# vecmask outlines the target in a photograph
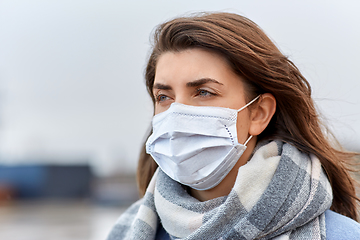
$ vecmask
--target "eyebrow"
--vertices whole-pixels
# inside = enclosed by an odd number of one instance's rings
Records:
[[[162,83],[156,83],[158,84],[154,84],[153,89],[166,90],[170,90],[172,89],[170,85],[160,84]]]
[[[210,78],[202,78],[197,80],[196,80],[186,83],[186,86],[189,87],[198,87],[206,83],[211,82],[221,85],[223,85],[223,84],[214,79]],[[172,90],[172,87],[169,85],[159,83],[155,83],[157,84],[154,84],[153,89],[164,90]]]
[[[224,85],[223,84],[214,79],[210,78],[200,78],[202,79],[195,80],[191,82],[189,82],[185,85],[188,87],[197,87],[209,82],[212,82],[220,85]]]

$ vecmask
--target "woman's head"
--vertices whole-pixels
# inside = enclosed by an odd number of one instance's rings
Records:
[[[334,190],[334,199],[332,209],[345,215],[355,218],[357,214],[355,205],[356,197],[352,181],[348,174],[344,164],[352,158],[354,154],[336,150],[331,144],[325,135],[311,96],[311,89],[309,84],[292,62],[283,55],[275,45],[257,25],[245,17],[229,13],[204,13],[193,16],[177,18],[161,25],[155,30],[153,50],[149,59],[145,74],[147,89],[155,105],[154,86],[157,67],[162,57],[169,53],[175,54],[194,49],[200,49],[206,52],[220,56],[225,60],[229,67],[241,80],[243,86],[245,103],[259,95],[270,94],[276,99],[276,111],[265,130],[258,136],[258,140],[265,139],[278,139],[292,144],[305,153],[315,154],[320,160],[328,176]],[[146,155],[144,148],[139,160],[138,175],[138,181],[140,190],[143,194],[157,166],[148,154]]]
[[[308,118],[317,117],[311,98],[310,86],[297,69],[278,49],[260,28],[250,20],[239,15],[227,13],[216,13],[210,14],[206,13],[190,17],[178,18],[158,26],[154,36],[154,47],[147,66],[145,75],[148,91],[155,104],[156,101],[153,90],[157,64],[162,55],[170,52],[174,53],[196,48],[218,54],[226,60],[233,72],[243,79],[246,102],[263,93],[271,93],[277,101],[277,109],[274,117],[269,126],[260,137],[290,139],[298,133],[297,128],[306,123]]]

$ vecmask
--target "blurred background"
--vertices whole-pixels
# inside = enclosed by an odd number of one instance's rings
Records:
[[[360,44],[360,2],[353,0],[335,1],[237,0],[208,1],[142,0],[135,1],[89,0],[0,0],[0,239],[34,240],[49,239],[104,239],[117,218],[127,206],[138,198],[136,187],[135,176],[138,155],[152,117],[152,105],[145,88],[143,75],[147,57],[151,48],[150,36],[156,25],[177,16],[200,11],[227,11],[244,15],[258,24],[287,56],[297,65],[313,87],[313,97],[325,121],[343,146],[349,150],[360,151]]]

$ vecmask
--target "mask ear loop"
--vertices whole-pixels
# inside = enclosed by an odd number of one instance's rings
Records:
[[[236,111],[239,112],[241,111],[250,105],[258,99],[261,95],[262,94],[259,95],[252,100],[244,106],[241,108]]]
[[[259,95],[252,100],[244,106],[238,110],[236,111],[239,112],[247,107],[257,100],[261,95],[261,94]],[[248,142],[252,139],[253,135],[250,135],[250,136],[246,141],[244,144],[244,146],[246,146]]]
[[[244,144],[244,146],[246,146],[248,142],[252,139],[253,135],[250,135],[250,136],[246,141]]]

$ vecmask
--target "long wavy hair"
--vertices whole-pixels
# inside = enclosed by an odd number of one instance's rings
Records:
[[[332,186],[334,198],[331,209],[353,219],[357,220],[357,205],[358,199],[355,192],[354,181],[349,174],[350,164],[358,153],[347,152],[335,145],[335,141],[331,140],[325,126],[321,123],[320,118],[311,96],[311,88],[308,82],[293,63],[285,56],[281,52],[260,28],[253,22],[245,17],[230,13],[201,13],[192,16],[177,18],[158,26],[154,33],[153,49],[148,61],[145,74],[147,89],[154,103],[153,87],[157,61],[160,55],[166,52],[177,52],[193,48],[200,48],[217,53],[226,58],[233,71],[244,78],[247,102],[261,93],[270,93],[276,98],[277,106],[275,114],[267,127],[258,137],[258,141],[265,139],[280,139],[293,145],[303,152],[315,154],[320,160]],[[138,164],[137,177],[139,192],[143,195],[157,167],[156,163],[145,151],[145,147],[143,147]]]

